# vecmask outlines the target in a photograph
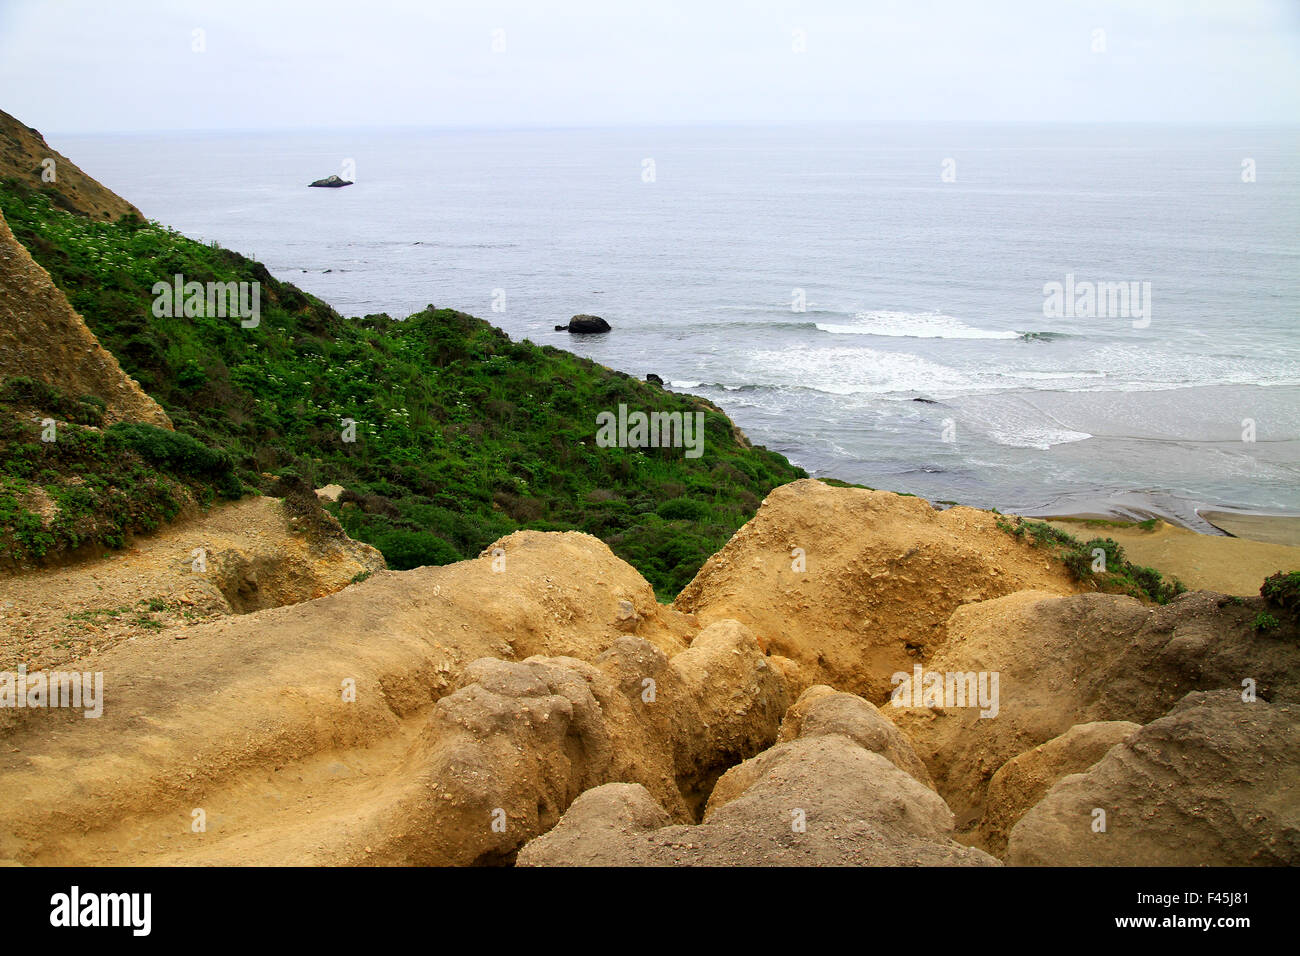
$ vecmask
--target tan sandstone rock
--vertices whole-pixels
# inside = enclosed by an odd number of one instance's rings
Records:
[[[1296,865],[1300,862],[1300,805],[1294,797],[1300,790],[1300,705],[1293,703],[1243,702],[1240,691],[1190,692],[1168,715],[1152,722],[1115,747],[1087,771],[1062,778],[1011,830],[1007,861],[1017,865],[1207,866]]]
[[[993,775],[988,788],[983,815],[977,835],[983,848],[1000,857],[1005,852],[1008,835],[1020,818],[1041,799],[1058,780],[1070,774],[1083,772],[1103,758],[1110,749],[1140,729],[1140,724],[1124,721],[1099,721],[1074,726],[1069,731],[1010,760]]]
[[[105,350],[46,272],[17,240],[0,214],[0,379],[26,375],[56,387],[71,397],[94,395],[106,403],[105,423],[131,420],[170,429],[171,421],[160,406],[142,390],[138,383],[122,370],[116,358]]]
[[[882,704],[889,697],[891,675],[925,659],[943,640],[946,620],[957,606],[1032,587],[1066,595],[1079,589],[1060,564],[996,528],[996,515],[961,507],[938,512],[922,499],[863,489],[833,487],[816,480],[800,480],[771,491],[756,515],[706,564],[678,597],[674,606],[707,622],[727,618],[746,623],[770,652],[795,660],[813,683],[826,683]]]
[[[884,712],[858,696],[836,691],[824,684],[806,690],[788,711],[781,725],[779,742],[786,742],[801,737],[842,734],[866,749],[881,754],[925,786],[934,789],[927,770],[909,742]]]
[[[801,721],[807,733],[777,745],[729,770],[719,781],[702,825],[667,825],[666,814],[647,789],[620,784],[605,785],[582,794],[553,830],[527,844],[517,857],[519,865],[998,865],[996,860],[979,850],[963,846],[952,839],[953,816],[939,796],[880,754],[869,750],[842,733],[819,733],[818,722],[835,718],[833,712]],[[834,696],[815,694],[807,701],[807,713],[817,714],[816,701],[837,704]]]
[[[1189,592],[1165,606],[1148,606],[1128,597],[1096,593],[1062,597],[1040,592],[1023,592],[959,608],[947,623],[948,640],[925,666],[929,672],[999,673],[999,709],[996,717],[981,718],[977,708],[891,708],[890,715],[914,745],[963,828],[977,820],[990,778],[1010,759],[1067,732],[1073,725],[1097,721],[1130,721],[1143,725],[1163,715],[1188,691],[1242,687],[1243,680],[1252,680],[1264,699],[1295,700],[1300,691],[1300,649],[1294,642],[1252,629],[1252,612],[1210,592]]]

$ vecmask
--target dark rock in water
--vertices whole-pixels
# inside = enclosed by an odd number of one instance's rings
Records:
[[[332,175],[328,177],[309,183],[309,187],[317,187],[336,188],[351,185],[351,181],[345,180],[336,175]]]
[[[935,400],[924,398],[917,397],[912,399],[912,401],[924,403],[929,404],[941,404]]]
[[[572,333],[582,333],[586,334],[603,333],[611,331],[611,326],[601,317],[583,314],[572,316],[567,326],[557,326],[557,330],[564,329]]]
[[[568,325],[556,325],[554,328],[555,331],[568,331]]]
[[[664,385],[663,379],[655,373],[648,373],[645,377],[646,382],[656,384],[662,386]]]

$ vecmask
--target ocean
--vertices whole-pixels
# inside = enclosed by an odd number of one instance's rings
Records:
[[[431,304],[478,314],[517,338],[564,348],[637,376],[656,372],[674,389],[704,395],[722,407],[751,437],[819,476],[1019,513],[1162,514],[1204,531],[1197,507],[1300,511],[1300,128],[1038,125],[895,125],[851,127],[328,131],[48,137],[54,146],[151,217],[190,236],[244,252],[347,315],[405,315]],[[574,336],[552,329],[577,313],[599,314],[614,326],[607,336]],[[354,171],[355,186],[308,190],[311,180]],[[1051,298],[1052,282],[1073,294]]]

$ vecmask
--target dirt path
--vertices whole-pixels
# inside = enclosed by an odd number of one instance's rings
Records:
[[[128,548],[71,565],[0,578],[0,671],[25,664],[29,671],[57,666],[102,653],[110,647],[168,627],[176,639],[185,639],[187,627],[227,615],[303,601],[339,590],[360,574],[384,567],[377,551],[356,542],[315,540],[291,525],[279,498],[254,497],[212,507],[207,513],[132,541]],[[199,550],[203,560],[195,569]]]
[[[356,839],[350,838],[417,786],[414,771],[427,755],[420,739],[430,717],[426,708],[399,722],[389,734],[355,747],[332,748],[275,768],[255,768],[227,777],[218,788],[195,794],[192,806],[160,807],[157,811],[124,817],[118,825],[63,840],[51,840],[28,864],[56,863],[89,866],[138,865],[207,865],[240,866],[292,861],[297,865],[337,865],[357,862]]]

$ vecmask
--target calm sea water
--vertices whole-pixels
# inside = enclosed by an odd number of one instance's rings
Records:
[[[813,472],[943,500],[1028,512],[1150,508],[1201,527],[1192,510],[1201,504],[1300,510],[1300,129],[896,125],[852,128],[341,132],[50,138],[54,145],[161,223],[255,256],[280,276],[325,299],[345,315],[408,314],[431,302],[484,316],[516,338],[557,345],[633,374],[658,373],[675,388],[708,396],[752,436]],[[1150,282],[1149,321],[1124,315],[1045,316],[1044,286],[1069,274],[1078,282]],[[604,316],[616,330],[605,337],[571,337],[552,328],[580,311]],[[357,184],[340,190],[306,189],[306,182],[342,171],[352,161]]]

